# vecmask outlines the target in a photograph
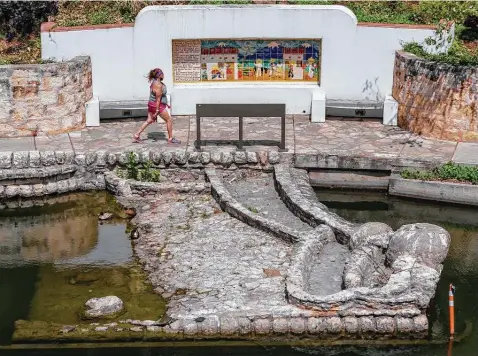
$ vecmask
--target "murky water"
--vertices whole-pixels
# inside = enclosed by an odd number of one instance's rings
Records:
[[[98,214],[103,211],[117,212],[121,216],[121,208],[115,204],[114,199],[106,193],[84,193],[63,196],[41,207],[0,211],[0,344],[6,344],[10,342],[15,320],[43,321],[66,324],[76,324],[84,322],[79,316],[85,301],[91,298],[115,294],[124,301],[126,312],[124,318],[150,318],[160,316],[164,310],[164,304],[145,281],[141,268],[135,261],[131,244],[126,232],[126,220],[118,218],[102,222],[98,221]]]
[[[390,198],[380,194],[331,191],[318,191],[319,198],[334,211],[347,219],[358,222],[381,221],[391,225],[395,229],[404,224],[419,222],[431,222],[445,227],[452,234],[452,242],[435,298],[429,311],[431,323],[431,342],[441,342],[436,344],[385,347],[349,346],[314,347],[309,345],[295,346],[282,345],[278,341],[270,343],[251,343],[247,346],[231,342],[210,343],[206,345],[192,342],[171,344],[165,343],[153,345],[132,344],[121,346],[93,347],[89,346],[70,349],[0,350],[0,355],[75,356],[80,355],[97,356],[147,356],[211,356],[220,355],[241,356],[247,354],[254,356],[290,356],[309,355],[332,356],[449,356],[475,356],[478,349],[478,303],[476,303],[478,293],[478,209],[449,206]],[[9,245],[12,257],[10,263],[14,268],[3,267],[0,271],[0,312],[2,316],[0,327],[4,328],[11,324],[2,319],[10,320],[31,318],[35,313],[51,320],[61,315],[68,315],[67,308],[60,312],[56,312],[54,285],[63,284],[65,296],[76,290],[82,296],[108,280],[93,280],[84,265],[105,271],[131,260],[131,248],[122,249],[120,242],[109,240],[113,238],[124,238],[124,224],[99,225],[94,215],[97,229],[97,238],[92,244],[87,238],[80,244],[70,242],[71,248],[83,252],[69,255],[63,245],[47,253],[41,246],[34,247],[27,243]],[[448,344],[441,341],[447,340],[448,328],[448,283],[456,285],[456,333],[467,335],[459,343],[455,342],[451,351]],[[125,282],[118,277],[118,288],[124,288]],[[5,250],[3,239],[0,237],[0,252]],[[44,312],[37,305],[46,305],[48,312]],[[54,262],[51,256],[61,256]],[[82,266],[83,270],[77,271],[77,266]],[[118,248],[117,252],[111,252],[113,248]],[[0,227],[0,234],[5,230]]]

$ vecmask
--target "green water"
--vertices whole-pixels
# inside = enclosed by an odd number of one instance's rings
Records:
[[[164,304],[148,284],[141,268],[134,258],[131,243],[126,232],[127,221],[118,217],[101,223],[98,219],[98,214],[104,210],[121,215],[122,210],[110,195],[103,193],[85,193],[61,196],[38,207],[7,210],[0,210],[0,344],[10,344],[15,320],[38,321],[62,324],[78,324],[90,322],[80,318],[85,302],[90,298],[116,294],[125,304],[124,318],[145,319],[158,318],[164,313]]]
[[[129,343],[124,345],[86,345],[65,349],[59,346],[36,349],[32,344],[28,350],[0,350],[0,355],[77,356],[81,355],[96,356],[213,356],[217,355],[286,356],[312,355],[325,356],[428,356],[474,356],[478,354],[478,305],[477,301],[478,281],[478,209],[428,203],[391,198],[380,194],[331,191],[317,191],[319,198],[332,210],[354,222],[381,221],[389,224],[395,229],[404,224],[419,222],[431,222],[445,227],[452,236],[452,242],[435,298],[429,311],[431,330],[431,342],[447,339],[448,321],[448,283],[456,285],[456,326],[458,335],[467,331],[467,336],[459,342],[454,344],[450,354],[447,343],[407,346],[376,347],[372,346],[336,346],[286,345],[281,341],[252,343],[216,342],[163,343],[150,345]],[[55,263],[22,263],[20,258],[13,259],[17,267],[0,269],[0,310],[2,317],[0,327],[4,330],[9,328],[14,320],[30,318],[35,310],[46,318],[45,313],[34,307],[37,299],[39,304],[51,299],[55,288],[49,287],[62,283],[70,288],[94,289],[99,280],[92,280],[88,271],[78,272],[74,269],[86,262],[87,266],[104,271],[109,268],[115,268],[120,261],[131,259],[131,255],[111,252],[112,245],[104,250],[90,247],[87,237],[81,246],[75,246],[76,251],[85,251],[77,256],[68,256]],[[106,230],[104,225],[99,225],[96,221],[98,241],[120,235]],[[35,258],[49,259],[49,255],[40,248]],[[125,288],[125,283],[118,277],[118,288]],[[123,230],[125,225],[111,224]],[[62,265],[64,274],[57,272]],[[23,256],[35,257],[31,252]],[[7,246],[11,251],[15,251],[14,246]]]

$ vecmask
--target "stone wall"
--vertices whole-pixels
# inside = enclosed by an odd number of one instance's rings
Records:
[[[0,66],[0,137],[33,136],[36,130],[38,135],[56,134],[79,129],[85,127],[85,103],[92,98],[92,67],[90,57],[76,57],[70,61],[46,64],[26,65],[10,65]]]
[[[473,141],[478,142],[478,67],[454,66],[426,61],[411,54],[398,51],[396,54],[395,61],[393,87],[393,98],[399,102],[398,117],[398,125],[415,133],[425,136],[439,139],[459,141]]]

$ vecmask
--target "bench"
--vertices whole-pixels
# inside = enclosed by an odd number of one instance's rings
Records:
[[[279,145],[279,151],[284,152],[288,150],[285,147],[285,126],[286,104],[196,104],[196,124],[197,138],[195,146],[198,151],[201,151],[201,118],[226,117],[239,117],[239,138],[238,149],[242,151],[243,150],[243,117],[276,117],[281,118],[281,139]]]

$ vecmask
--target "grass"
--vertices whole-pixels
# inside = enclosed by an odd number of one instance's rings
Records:
[[[422,171],[416,170],[405,170],[400,173],[401,177],[407,179],[413,179],[425,181],[445,181],[469,183],[474,185],[478,184],[478,167],[462,165],[451,162],[449,162],[434,169]]]

